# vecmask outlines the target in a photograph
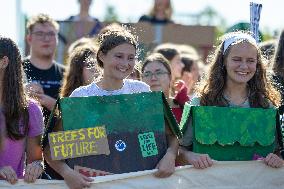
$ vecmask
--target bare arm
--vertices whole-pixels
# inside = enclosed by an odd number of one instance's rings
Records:
[[[92,179],[87,177],[75,171],[68,166],[64,161],[58,160],[52,160],[51,158],[50,147],[48,144],[44,149],[44,157],[48,164],[57,172],[63,177],[65,181],[69,188],[81,188],[90,187],[91,183],[90,182],[94,180]],[[62,131],[62,122],[60,121],[59,120],[54,129],[54,131]]]
[[[51,154],[49,144],[44,148],[44,150],[43,154],[45,159],[52,168],[56,171],[63,177],[64,177],[63,175],[67,172],[72,170],[64,161],[52,160],[51,158]],[[55,125],[55,126],[53,130],[54,132],[61,131],[63,130],[62,126],[62,122],[60,119]]]
[[[45,94],[44,93],[43,89],[41,85],[37,83],[30,83],[26,85],[25,86],[25,90],[30,97],[35,99],[36,100],[43,106],[49,110],[51,111],[55,105],[57,100]]]
[[[160,161],[157,166],[158,170],[154,175],[158,177],[168,177],[174,173],[175,167],[175,161],[178,150],[178,141],[176,137],[173,133],[169,128],[170,127],[166,126],[166,135],[168,146],[167,152],[166,153]]]
[[[56,99],[53,98],[45,94],[37,94],[36,96],[41,105],[48,109],[48,110],[52,111],[54,106],[55,106],[56,102]]]
[[[209,167],[213,165],[213,161],[212,160],[209,156],[208,154],[201,154],[192,152],[181,146],[180,145],[179,150],[177,160],[178,163],[182,165],[192,164],[195,168],[202,169]]]
[[[179,144],[177,138],[170,129],[169,126],[166,126],[166,139],[167,137],[168,146],[167,153],[169,153],[173,154],[176,159],[177,151],[178,153],[178,148]]]
[[[40,143],[42,135],[38,135],[40,136],[30,137],[28,137],[27,140],[27,151],[26,149],[27,155],[27,162],[28,164],[34,161],[39,160],[41,161],[42,159],[42,152]]]
[[[43,171],[42,162],[42,152],[40,143],[42,135],[38,135],[40,136],[30,137],[28,137],[27,140],[27,146],[26,150],[27,160],[27,165],[25,169],[25,171],[24,180],[27,182],[35,182],[36,179],[41,175]]]

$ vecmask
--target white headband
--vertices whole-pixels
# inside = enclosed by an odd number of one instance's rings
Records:
[[[257,44],[256,40],[250,35],[249,34],[241,33],[237,33],[232,35],[231,36],[226,39],[225,38],[224,44],[224,48],[223,53],[224,55],[226,51],[231,44],[237,41],[241,40],[245,40],[250,42],[254,44]]]

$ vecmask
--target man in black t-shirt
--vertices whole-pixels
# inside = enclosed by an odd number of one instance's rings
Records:
[[[37,68],[31,61],[30,57],[29,57],[24,60],[23,65],[26,74],[27,80],[29,84],[27,86],[30,90],[34,90],[35,95],[34,93],[35,98],[39,100],[39,101],[43,107],[44,120],[45,124],[47,124],[48,118],[58,96],[60,87],[61,87],[61,81],[63,76],[63,72],[64,70],[63,66],[55,62],[53,64],[50,68],[44,70],[42,69]]]
[[[26,38],[28,43],[30,47],[30,55],[23,61],[23,65],[26,76],[28,82],[26,86],[26,90],[28,95],[36,99],[43,107],[44,118],[45,126],[47,122],[50,114],[56,102],[56,98],[58,97],[62,79],[63,75],[64,67],[54,61],[55,50],[58,43],[58,36],[59,26],[57,22],[47,15],[43,14],[40,14],[33,17],[28,21],[27,25],[27,29],[28,33]],[[57,179],[62,179],[62,177],[58,174],[45,163],[45,170],[52,178]]]
[[[27,41],[30,46],[30,55],[24,61],[23,67],[27,78],[28,84],[26,87],[28,94],[38,100],[44,108],[44,112],[45,124],[47,123],[50,112],[53,108],[56,102],[56,99],[58,96],[64,69],[62,65],[56,63],[53,59],[54,59],[55,51],[58,41],[57,35],[59,30],[59,24],[47,15],[40,14],[32,18],[31,18],[27,24],[28,35],[27,36]]]

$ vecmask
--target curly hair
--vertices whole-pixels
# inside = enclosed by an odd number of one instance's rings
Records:
[[[20,52],[17,46],[10,38],[0,37],[0,59],[7,57],[9,61],[8,65],[5,69],[4,73],[2,93],[2,99],[4,111],[4,114],[6,122],[6,128],[8,137],[14,140],[18,140],[24,138],[28,131],[28,122],[29,118],[27,100],[26,96],[24,92],[23,81],[23,70],[21,56]],[[24,125],[20,125],[21,122]]]
[[[224,97],[224,90],[226,85],[226,81],[227,73],[224,62],[228,56],[233,45],[245,42],[249,43],[254,45],[257,50],[257,58],[256,71],[254,75],[250,81],[248,81],[249,94],[248,98],[250,106],[255,108],[259,107],[264,108],[269,108],[270,102],[275,106],[279,106],[280,100],[280,95],[278,91],[272,86],[270,81],[266,74],[266,71],[264,67],[264,63],[265,59],[262,57],[260,49],[254,44],[246,40],[239,40],[229,46],[225,53],[223,52],[224,46],[224,38],[220,45],[216,48],[214,53],[209,60],[211,66],[206,80],[204,79],[197,89],[198,94],[201,98],[199,103],[204,106],[228,106],[228,101]]]

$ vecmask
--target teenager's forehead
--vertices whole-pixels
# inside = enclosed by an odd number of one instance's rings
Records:
[[[250,54],[252,56],[257,56],[257,47],[253,44],[247,41],[239,41],[241,42],[236,42],[234,45],[233,43],[229,49],[229,52],[227,53],[232,54],[232,53],[235,54]]]
[[[42,30],[56,31],[56,29],[51,23],[47,22],[43,23],[36,23],[33,28],[33,31]]]

